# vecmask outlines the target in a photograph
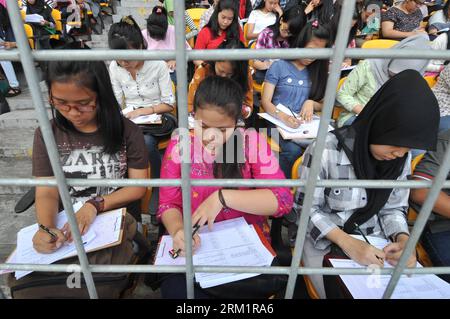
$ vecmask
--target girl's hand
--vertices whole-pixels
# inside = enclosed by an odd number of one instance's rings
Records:
[[[80,233],[82,236],[86,234],[90,226],[95,219],[97,215],[97,210],[93,205],[89,203],[85,203],[81,208],[76,214],[76,218],[77,224],[79,228]],[[69,243],[73,241],[73,237],[71,231],[69,223],[66,223],[62,229],[62,231],[65,235]]]
[[[176,62],[175,60],[171,60],[166,62],[168,67],[170,71],[174,71],[176,67]]]
[[[223,207],[219,200],[218,191],[215,191],[197,208],[192,217],[192,225],[199,224],[197,225],[202,226],[208,222],[208,229],[212,230],[215,219]]]
[[[365,242],[354,238],[349,235],[345,243],[342,248],[347,255],[353,260],[358,263],[362,265],[370,265],[374,264],[383,267],[384,263],[385,253],[373,246],[368,244]]]
[[[184,231],[182,227],[181,229],[180,229],[174,233],[173,238],[173,249],[176,251],[180,250],[179,255],[184,257],[185,255],[185,240]],[[200,238],[198,234],[195,234],[193,238],[193,244],[192,242],[193,248],[193,252],[198,248],[200,247],[201,242]]]
[[[387,245],[383,250],[386,255],[386,261],[390,264],[394,266],[396,266],[398,263],[408,240],[409,236],[403,235],[399,235],[403,237],[398,242]],[[407,263],[407,267],[415,267],[417,262],[416,257],[414,251],[413,253],[408,259]]]
[[[140,116],[141,114],[141,109],[136,109],[138,110],[134,110],[124,115],[127,118],[131,120]]]
[[[303,119],[307,122],[309,122],[312,120],[314,111],[314,101],[310,100],[306,100],[303,104],[301,109],[300,116]]]
[[[55,240],[47,233],[39,228],[39,229],[35,234],[32,240],[34,249],[39,253],[48,254],[52,253],[58,249],[63,245],[66,240],[66,238],[61,230],[54,228],[49,229],[53,234],[57,235],[57,239]]]
[[[316,6],[313,1],[310,1],[306,7],[304,11],[305,14],[307,15],[311,13],[315,8]]]
[[[300,120],[293,116],[290,116],[282,112],[280,112],[279,116],[282,121],[288,126],[292,128],[297,128],[300,126],[301,122]]]
[[[278,14],[279,18],[280,17],[283,15],[283,11],[280,5],[279,4],[279,3],[275,5],[273,9],[273,12]]]

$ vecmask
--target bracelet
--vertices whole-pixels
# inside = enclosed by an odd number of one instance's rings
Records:
[[[225,200],[223,196],[222,189],[220,189],[218,190],[218,194],[219,200],[220,202],[223,207],[224,208],[229,209],[229,208],[226,204]]]

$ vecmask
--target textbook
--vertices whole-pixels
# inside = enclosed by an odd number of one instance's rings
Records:
[[[450,284],[446,282],[437,276],[432,274],[426,275],[414,275],[410,276],[402,275],[391,298],[394,299],[450,299]],[[391,278],[391,275],[382,275],[376,274],[376,269],[370,268],[375,272],[370,275],[341,275],[339,276],[348,291],[354,299],[381,299],[386,288]],[[331,259],[328,260],[334,268],[361,268],[365,267],[349,259]],[[368,240],[371,244],[379,249],[383,249],[390,242],[381,238],[371,236],[367,236]],[[350,235],[358,240],[363,240],[362,236]],[[392,268],[392,266],[385,261],[384,268]],[[416,267],[422,267],[421,263],[417,263]]]
[[[115,246],[121,244],[123,233],[123,223],[126,210],[122,208],[103,213],[97,216],[87,232],[82,239],[86,252],[91,252]],[[30,226],[23,228],[17,233],[17,247],[7,260],[6,263],[20,263],[18,264],[29,263],[47,265],[63,259],[76,256],[77,252],[74,242],[70,243],[66,243],[56,251],[50,254],[42,254],[37,252],[33,246],[32,239],[38,229],[38,223]],[[60,230],[68,220],[64,211],[58,213],[56,227]],[[31,273],[33,271],[15,271],[15,278],[19,279]],[[73,207],[75,213],[82,207],[82,203],[78,202]],[[2,271],[0,274],[9,273],[13,271]]]
[[[133,122],[136,124],[162,124],[162,119],[160,114],[152,114],[150,115],[145,115],[137,117],[131,120]],[[131,106],[129,106],[122,110],[123,114],[125,115],[135,110],[135,108]]]
[[[209,231],[207,225],[201,227],[198,233],[201,239],[201,243],[200,248],[194,252],[193,259],[193,264],[196,266],[204,265],[213,266],[270,266],[275,255],[272,249],[260,230],[251,225],[248,225],[244,218],[240,217],[235,219],[214,223],[213,230]],[[195,279],[203,289],[260,275],[256,273],[205,273],[195,272]],[[166,235],[161,238],[155,258],[154,265],[185,265],[187,258],[179,256],[175,259],[171,257],[169,252],[173,247],[173,242],[170,235]]]

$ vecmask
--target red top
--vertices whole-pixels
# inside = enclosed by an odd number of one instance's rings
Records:
[[[213,33],[209,27],[205,27],[199,32],[195,45],[195,49],[201,50],[202,49],[217,49],[222,43],[226,38],[226,32],[222,32],[220,36],[216,37],[214,37]],[[240,41],[244,44],[244,37],[243,32],[241,28],[239,28],[240,37]]]

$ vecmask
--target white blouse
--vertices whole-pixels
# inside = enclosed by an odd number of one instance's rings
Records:
[[[136,80],[134,80],[130,73],[124,68],[118,65],[116,61],[112,61],[109,67],[109,70],[113,89],[116,99],[123,108],[131,106],[135,108],[149,107],[164,103],[174,107],[175,99],[172,89],[172,84],[167,64],[163,61],[145,61],[144,66],[136,73]]]

